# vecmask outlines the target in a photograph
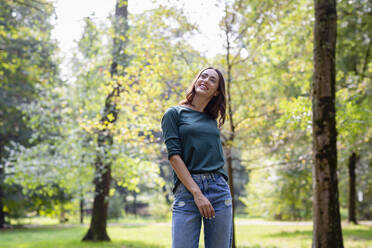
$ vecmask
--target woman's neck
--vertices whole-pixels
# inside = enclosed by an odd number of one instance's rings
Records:
[[[200,97],[197,95],[195,95],[192,102],[193,106],[190,106],[195,110],[201,112],[203,112],[208,103],[209,103],[210,99],[205,99],[207,98]]]

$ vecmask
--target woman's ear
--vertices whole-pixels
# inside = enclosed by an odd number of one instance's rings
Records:
[[[214,96],[218,96],[219,94],[219,92],[217,90],[214,94]]]

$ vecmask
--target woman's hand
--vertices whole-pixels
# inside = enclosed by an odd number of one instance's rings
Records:
[[[208,199],[204,196],[199,187],[192,178],[191,175],[183,161],[179,155],[173,155],[169,160],[173,169],[180,180],[184,185],[192,194],[194,198],[194,202],[195,202],[198,208],[201,215],[202,216],[209,219],[213,217],[214,219],[215,215],[214,209]]]
[[[209,200],[203,195],[201,191],[198,192],[194,194],[194,199],[195,203],[197,206],[201,215],[202,216],[206,218],[211,219],[212,217],[215,218],[215,214],[214,209]]]

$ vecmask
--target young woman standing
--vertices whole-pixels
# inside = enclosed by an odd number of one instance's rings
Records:
[[[167,148],[169,161],[173,169],[174,185],[173,191],[174,197],[172,220],[172,248],[194,248],[198,247],[202,220],[204,227],[204,242],[206,248],[230,248],[232,238],[232,206],[230,190],[227,181],[228,177],[223,169],[225,162],[220,137],[219,129],[223,124],[225,120],[226,99],[225,94],[225,84],[223,76],[219,70],[212,67],[208,67],[200,71],[187,91],[186,99],[180,102],[180,105],[169,108],[165,113],[162,119],[163,138]]]

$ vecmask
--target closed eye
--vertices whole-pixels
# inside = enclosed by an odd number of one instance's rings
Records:
[[[216,78],[212,76],[211,78],[210,78],[213,83],[216,83],[217,81],[217,79]]]
[[[218,82],[217,81],[217,80],[214,76],[210,76],[210,81],[214,83]],[[209,75],[206,73],[203,73],[203,75],[202,73],[200,77],[203,79],[206,79]]]

